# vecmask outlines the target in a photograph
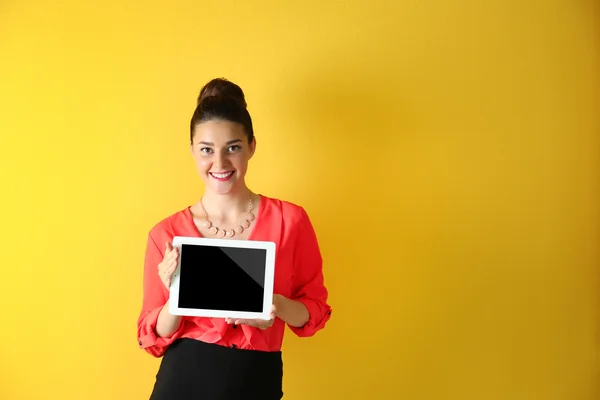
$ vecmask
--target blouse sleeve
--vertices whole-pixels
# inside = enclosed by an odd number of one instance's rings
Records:
[[[185,321],[182,321],[179,328],[169,337],[161,337],[156,334],[156,327],[159,314],[168,299],[169,293],[160,279],[158,272],[158,265],[163,259],[163,253],[157,245],[150,233],[148,236],[144,264],[143,291],[143,300],[142,309],[137,322],[137,331],[139,347],[155,357],[161,357],[164,353],[170,344],[174,342],[181,334]]]
[[[304,209],[302,209],[302,216],[299,225],[299,231],[295,249],[294,262],[294,271],[292,299],[302,302],[306,307],[309,313],[309,320],[304,326],[300,327],[289,326],[292,332],[301,337],[313,336],[318,331],[324,328],[331,315],[331,307],[327,304],[328,292],[324,284],[324,278],[322,270],[322,258],[314,229],[310,220]]]

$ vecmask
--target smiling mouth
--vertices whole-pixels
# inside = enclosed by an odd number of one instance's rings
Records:
[[[209,173],[211,177],[212,177],[218,180],[226,180],[230,178],[233,174],[233,171],[228,171],[230,172],[220,173]]]

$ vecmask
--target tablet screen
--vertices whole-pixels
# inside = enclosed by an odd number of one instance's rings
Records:
[[[179,300],[178,307],[187,308],[255,312],[259,313],[263,311],[263,299],[265,282],[266,250],[261,249],[211,246],[182,244],[180,264]]]

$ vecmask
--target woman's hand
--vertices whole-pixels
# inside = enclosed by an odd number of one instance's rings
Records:
[[[171,281],[172,276],[177,266],[178,262],[179,253],[177,248],[174,248],[170,242],[167,242],[166,245],[165,254],[162,262],[158,266],[158,273],[161,280],[167,289],[168,290],[170,289]]]
[[[177,266],[179,254],[178,249],[173,247],[171,242],[167,242],[163,259],[158,266],[158,273],[162,282],[169,291],[170,288],[172,276]],[[174,316],[169,313],[169,299],[162,308],[159,314],[156,326],[156,334],[160,337],[169,337],[177,331],[181,325],[183,320],[183,316]]]
[[[241,325],[245,325],[265,330],[272,326],[276,317],[276,307],[273,303],[271,311],[271,317],[269,320],[255,319],[238,319],[226,318],[226,322],[229,324]]]

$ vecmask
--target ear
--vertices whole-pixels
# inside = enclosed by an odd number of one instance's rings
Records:
[[[257,143],[255,135],[254,137],[252,143],[249,144],[249,158],[250,160],[253,156],[256,150],[256,145]]]

